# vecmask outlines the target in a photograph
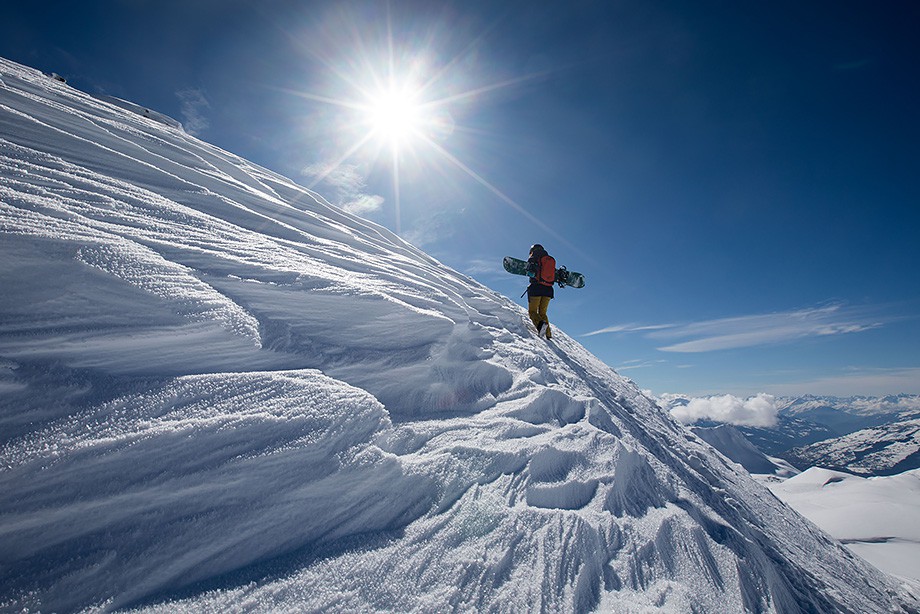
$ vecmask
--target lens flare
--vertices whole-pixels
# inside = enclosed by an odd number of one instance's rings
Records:
[[[391,181],[396,234],[401,234],[401,212],[402,176],[411,173],[416,179],[444,182],[452,169],[483,187],[549,236],[571,246],[558,232],[533,215],[466,162],[451,137],[462,131],[467,137],[494,137],[456,122],[457,111],[464,115],[494,92],[509,90],[547,75],[542,72],[495,80],[490,83],[475,82],[481,74],[469,71],[484,34],[474,37],[446,59],[434,50],[435,41],[451,39],[449,26],[445,25],[416,40],[403,34],[394,35],[391,16],[388,10],[385,18],[369,23],[344,12],[334,27],[325,27],[324,32],[337,32],[341,37],[314,42],[329,44],[305,47],[335,81],[320,92],[294,91],[290,93],[331,107],[336,112],[320,125],[334,132],[340,153],[332,152],[333,163],[323,162],[324,171],[314,175],[309,187],[314,188],[354,161],[366,169],[372,169],[380,163],[386,164]]]

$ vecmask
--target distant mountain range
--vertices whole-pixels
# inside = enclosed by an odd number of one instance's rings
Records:
[[[801,397],[781,397],[776,399],[777,411],[777,424],[771,428],[738,426],[753,444],[769,455],[780,456],[791,449],[850,434],[863,429],[875,427],[920,416],[920,395],[903,395],[879,397],[835,397],[806,395]]]
[[[897,474],[920,467],[920,419],[908,419],[862,430],[843,436],[796,448],[784,453],[783,457],[796,467],[819,467],[852,473],[863,476],[884,476]]]
[[[867,476],[891,475],[920,467],[920,395],[901,394],[882,397],[857,396],[853,397],[804,396],[776,398],[777,423],[770,427],[733,426],[730,430],[721,428],[722,424],[714,421],[702,421],[695,424],[692,430],[731,459],[741,464],[752,473],[772,473],[766,463],[776,464],[776,457],[784,459],[801,471],[816,466]],[[742,447],[730,431],[741,433],[764,457],[758,458]],[[668,397],[665,409],[689,402],[689,397]]]

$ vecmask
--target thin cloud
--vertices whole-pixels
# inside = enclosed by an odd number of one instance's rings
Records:
[[[630,360],[615,368],[616,371],[622,371],[654,367],[659,366],[667,362],[663,360],[643,360],[640,359],[636,360]]]
[[[604,328],[584,334],[583,337],[612,333],[627,333],[659,330],[672,328],[676,325],[671,324],[651,325],[625,324],[621,325],[616,325]]]
[[[607,333],[628,333],[645,332],[648,339],[676,341],[656,348],[666,352],[697,353],[786,343],[809,337],[832,336],[862,332],[883,326],[886,322],[865,308],[848,307],[842,304],[833,304],[825,306],[765,314],[760,314],[717,319],[685,324],[671,324],[649,325],[628,324],[611,326],[585,334],[589,336]]]
[[[357,193],[363,190],[367,182],[356,166],[343,164],[337,165],[325,162],[321,162],[302,168],[302,175],[312,178],[320,178],[325,185],[349,194]]]
[[[379,195],[367,193],[366,178],[357,166],[345,164],[317,163],[306,167],[302,169],[301,173],[330,192],[326,196],[341,208],[350,213],[361,216],[365,216],[379,210],[385,201],[383,197]]]
[[[810,337],[842,335],[866,331],[884,325],[878,319],[869,317],[859,309],[845,307],[839,304],[828,306],[767,314],[718,319],[689,324],[649,335],[654,338],[677,338],[692,337],[692,339],[657,348],[662,351],[694,353],[778,344]]]
[[[180,99],[181,103],[180,108],[183,119],[183,127],[188,134],[195,135],[199,135],[209,127],[209,121],[204,113],[211,107],[202,90],[190,88],[176,92],[176,96]]]
[[[504,277],[506,274],[500,264],[500,258],[488,259],[482,259],[470,258],[464,267],[463,272],[471,276],[500,275]]]
[[[865,69],[871,66],[872,64],[871,60],[866,58],[837,64],[833,67],[835,71],[842,72],[853,71]]]
[[[343,209],[348,212],[359,216],[371,213],[380,209],[384,201],[383,197],[378,195],[361,194],[354,199],[342,205]]]
[[[462,209],[459,210],[441,210],[431,211],[414,222],[413,227],[404,233],[404,238],[415,246],[423,247],[441,242],[455,235],[458,227],[458,220],[466,212]]]

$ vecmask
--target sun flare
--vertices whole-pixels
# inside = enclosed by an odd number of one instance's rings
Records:
[[[543,71],[484,83],[476,82],[480,75],[469,71],[469,66],[476,66],[478,37],[457,48],[455,55],[441,55],[432,45],[440,37],[432,35],[417,41],[394,33],[394,24],[388,11],[385,18],[361,28],[362,20],[346,11],[338,29],[354,35],[317,48],[312,54],[336,81],[322,91],[292,91],[303,99],[335,107],[335,116],[325,116],[331,121],[311,122],[311,131],[327,125],[336,135],[337,150],[328,162],[315,166],[324,170],[311,174],[310,189],[324,182],[340,186],[364,185],[352,178],[342,179],[336,175],[351,164],[363,165],[365,176],[375,173],[379,164],[387,165],[392,186],[389,201],[392,205],[396,233],[401,234],[401,194],[404,180],[441,182],[454,171],[470,178],[545,232],[567,243],[556,231],[528,212],[526,208],[502,191],[471,165],[462,160],[471,154],[461,149],[476,144],[477,137],[494,138],[489,132],[463,124],[461,120],[492,93],[512,89],[545,76]]]
[[[366,111],[367,119],[371,129],[375,135],[392,145],[397,146],[410,140],[420,135],[424,124],[424,109],[416,94],[409,90],[393,88],[372,97]]]

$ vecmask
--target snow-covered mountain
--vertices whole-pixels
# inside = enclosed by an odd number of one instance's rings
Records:
[[[838,470],[864,476],[886,476],[920,468],[920,419],[911,419],[862,430],[840,437],[826,440],[786,452],[783,457],[797,467],[819,467]]]
[[[753,445],[769,456],[778,456],[792,448],[809,444],[837,436],[839,432],[825,425],[780,414],[777,418],[776,424],[770,427],[755,427],[740,425],[736,427]]]
[[[755,447],[768,456],[780,456],[784,458],[789,451],[846,435],[861,430],[920,418],[920,396],[902,394],[883,397],[835,397],[806,395],[799,397],[771,397],[775,403],[775,424],[768,426],[732,423]],[[663,409],[672,413],[686,413],[682,408],[695,401],[701,400],[678,394],[666,394],[655,399]],[[699,419],[693,424],[702,428],[713,428],[725,423],[714,417]],[[743,399],[735,399],[739,405]],[[711,397],[718,400],[724,397]]]
[[[768,457],[758,449],[735,427],[725,424],[707,427],[697,426],[690,428],[695,434],[718,450],[729,459],[741,465],[749,472],[753,474],[773,474],[790,475],[789,468],[783,463]]]
[[[90,97],[34,70],[0,59],[0,565],[0,611],[146,608],[151,611],[327,611],[906,612],[920,609],[918,596],[843,548],[662,412],[635,387],[559,331],[549,343],[535,336],[521,307],[440,264],[384,229],[338,210],[295,183],[185,134],[177,125],[127,103]]]
[[[914,417],[920,418],[920,396],[901,394],[882,397],[848,397],[808,396],[779,399],[777,405],[780,416],[797,419],[827,427],[836,436],[845,435],[859,430]]]
[[[863,478],[847,473],[814,467],[786,481],[770,484],[771,491],[848,547],[883,570],[920,584],[920,525],[917,521],[917,511],[920,507],[920,469],[886,477]]]
[[[801,415],[810,413],[816,410],[831,409],[853,415],[870,416],[874,415],[897,414],[904,412],[915,414],[920,412],[920,395],[904,394],[898,394],[881,397],[865,396],[841,397],[808,395],[797,397],[779,397],[778,404],[780,411],[793,415]]]

